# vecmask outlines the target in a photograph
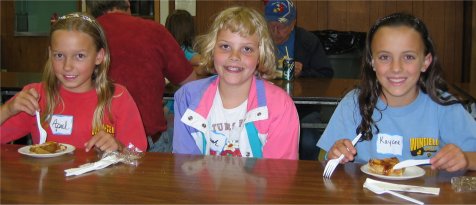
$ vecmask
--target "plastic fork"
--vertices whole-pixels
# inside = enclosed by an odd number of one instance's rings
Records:
[[[398,193],[390,190],[387,190],[378,186],[378,185],[365,182],[363,186],[373,192],[380,195],[381,194],[388,193],[398,197],[412,202],[418,204],[422,205],[425,203],[421,201],[415,199]]]
[[[339,156],[340,157],[335,159],[329,160],[325,167],[323,175],[326,178],[330,178],[335,169],[338,165],[340,161],[344,158],[344,155],[342,154]],[[361,131],[352,141],[352,145],[355,145],[362,135],[362,133]]]
[[[40,136],[40,140],[39,144],[45,143],[46,141],[47,136],[47,132],[45,131],[41,125],[40,120],[40,115],[38,111],[36,111],[36,117],[37,125],[39,130]]]

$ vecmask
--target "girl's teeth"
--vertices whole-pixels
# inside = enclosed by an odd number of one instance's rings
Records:
[[[242,69],[235,67],[234,67],[228,67],[227,69],[231,71],[238,71]]]
[[[404,81],[406,79],[401,78],[397,79],[391,79],[393,78],[389,79],[389,81],[396,83],[399,83]]]

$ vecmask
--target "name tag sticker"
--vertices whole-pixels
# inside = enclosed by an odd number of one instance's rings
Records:
[[[50,128],[53,134],[56,135],[71,135],[73,127],[73,116],[61,115],[54,115],[53,114],[52,119],[50,122]]]
[[[377,153],[386,154],[402,155],[403,143],[403,137],[401,136],[395,135],[391,135],[379,133],[377,137]]]

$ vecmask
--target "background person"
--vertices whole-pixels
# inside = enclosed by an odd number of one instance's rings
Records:
[[[165,26],[169,31],[175,39],[180,46],[184,53],[186,58],[194,68],[194,69],[198,75],[202,75],[204,76],[208,74],[208,72],[200,67],[199,66],[200,61],[201,57],[193,48],[193,41],[196,35],[195,30],[195,26],[194,19],[188,11],[178,9],[171,13],[166,19]]]
[[[197,41],[198,49],[204,59],[201,65],[216,71],[217,75],[189,83],[181,87],[175,94],[175,115],[173,149],[173,153],[269,158],[298,159],[299,121],[294,103],[284,90],[258,77],[268,76],[276,71],[273,43],[266,26],[266,22],[260,13],[255,10],[244,7],[231,7],[219,13],[207,34],[198,37]]]
[[[120,150],[131,143],[140,149],[146,151],[147,143],[143,126],[137,107],[126,88],[118,84],[114,84],[108,79],[107,75],[110,58],[107,41],[102,29],[93,17],[80,13],[73,13],[60,17],[52,26],[50,32],[49,57],[45,65],[42,82],[26,85],[23,90],[1,106],[1,116],[0,137],[2,145],[31,133],[33,144],[38,144],[40,140],[38,128],[36,122],[35,111],[41,111],[41,123],[47,134],[47,141],[52,141],[69,144],[87,151],[94,147],[104,151],[111,151]]]
[[[270,0],[265,7],[265,17],[267,21],[270,32],[277,49],[278,67],[281,71],[277,73],[278,77],[282,77],[282,63],[284,59],[289,53],[289,57],[294,59],[295,65],[295,77],[333,77],[333,71],[329,60],[326,55],[322,45],[318,37],[312,33],[300,27],[296,26],[297,16],[295,4],[290,0]],[[299,150],[299,155],[300,159],[311,160],[317,160],[319,149],[315,146],[322,133],[321,130],[313,128],[301,128],[301,132]],[[320,108],[313,105],[298,105],[298,109],[301,123],[321,123]]]
[[[312,33],[300,27],[296,26],[296,9],[294,3],[290,0],[270,0],[265,7],[265,15],[271,35],[277,49],[278,69],[281,68],[283,59],[289,54],[289,57],[294,59],[295,65],[295,77],[333,77],[333,71],[330,63],[326,55],[318,37]]]
[[[130,10],[130,5],[128,0],[86,0],[88,11],[94,15],[103,27],[106,33],[110,47],[111,57],[111,69],[109,73],[110,77],[116,82],[120,83],[127,87],[138,106],[149,142],[149,151],[159,151],[164,152],[171,151],[171,138],[165,131],[167,127],[163,109],[163,97],[165,86],[165,77],[173,84],[181,85],[197,78],[190,63],[186,60],[182,51],[172,36],[165,27],[153,21],[132,16]]]
[[[399,160],[416,159],[430,159],[432,169],[441,169],[451,172],[465,169],[476,170],[476,122],[457,100],[451,97],[446,91],[446,84],[442,76],[442,69],[439,63],[432,40],[424,23],[419,19],[411,15],[403,13],[395,13],[377,20],[368,33],[365,50],[365,61],[362,68],[362,76],[360,88],[349,92],[339,104],[322,136],[317,145],[328,152],[328,159],[338,158],[341,153],[345,156],[341,163],[352,161],[368,163],[369,159],[381,159],[396,156]],[[360,141],[354,147],[349,139],[353,139],[356,133],[365,132]]]

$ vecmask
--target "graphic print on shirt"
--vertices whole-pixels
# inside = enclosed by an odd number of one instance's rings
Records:
[[[247,100],[237,107],[230,109],[225,109],[222,104],[221,98],[218,89],[211,109],[209,119],[210,127],[210,155],[233,156],[242,156],[239,146],[241,133],[243,129],[247,104]]]
[[[425,155],[428,157],[430,157],[436,153],[438,149],[439,145],[439,140],[434,138],[426,137],[422,138],[410,138],[410,151],[412,156],[421,156]]]
[[[114,136],[115,133],[114,126],[106,124],[104,124],[102,128],[102,130]],[[96,135],[99,131],[99,129],[94,129],[96,130],[92,130],[92,136]]]

